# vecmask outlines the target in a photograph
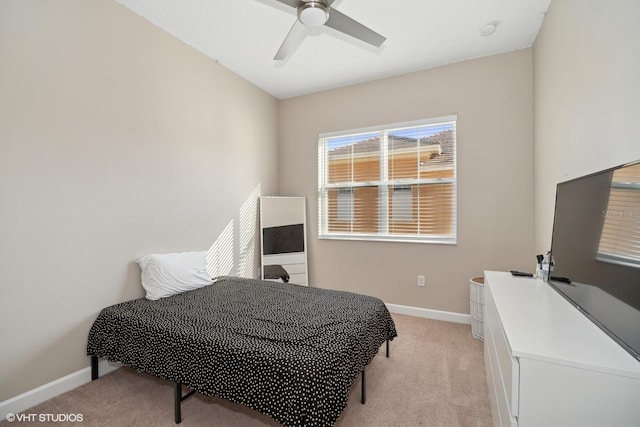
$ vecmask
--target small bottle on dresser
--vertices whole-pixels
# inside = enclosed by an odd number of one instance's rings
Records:
[[[550,251],[548,251],[546,255],[544,257],[542,263],[542,280],[545,281],[545,282],[549,280],[551,273],[553,270],[554,265],[553,256],[552,256]]]
[[[534,277],[538,279],[541,279],[542,277],[542,264],[544,257],[542,254],[538,254],[540,255],[536,255],[537,262],[536,266],[535,275]]]

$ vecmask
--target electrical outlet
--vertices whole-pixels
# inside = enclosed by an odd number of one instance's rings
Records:
[[[425,276],[423,275],[418,275],[417,282],[417,286],[424,287],[425,285]]]

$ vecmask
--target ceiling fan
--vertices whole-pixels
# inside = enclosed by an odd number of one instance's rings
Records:
[[[297,14],[298,18],[289,32],[274,58],[274,60],[283,60],[290,54],[305,36],[306,32],[305,27],[319,27],[325,25],[376,47],[380,47],[386,38],[333,8],[331,6],[335,0],[320,0],[316,1],[304,0],[275,0],[281,3],[297,9]]]

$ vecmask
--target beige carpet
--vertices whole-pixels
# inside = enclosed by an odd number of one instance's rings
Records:
[[[491,417],[483,358],[483,342],[472,338],[470,326],[394,314],[399,337],[390,343],[390,358],[384,358],[384,345],[366,371],[367,401],[365,405],[360,404],[360,379],[356,380],[352,388],[349,403],[335,426],[491,426]],[[51,423],[57,426],[174,426],[173,399],[173,384],[123,368],[23,412],[27,414],[82,414],[83,423]],[[182,403],[182,426],[250,427],[257,426],[279,426],[272,419],[248,408],[217,399],[196,394]],[[0,426],[31,425],[44,426],[41,422],[3,422]]]

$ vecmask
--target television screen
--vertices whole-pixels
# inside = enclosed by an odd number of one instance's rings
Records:
[[[598,326],[636,358],[640,361],[640,162],[636,162],[558,184],[551,249],[555,264],[551,279],[548,283],[579,309]],[[571,283],[559,282],[558,277],[570,278]]]
[[[304,224],[295,224],[289,225],[263,228],[263,251],[264,255],[270,255],[286,253],[304,252]]]

